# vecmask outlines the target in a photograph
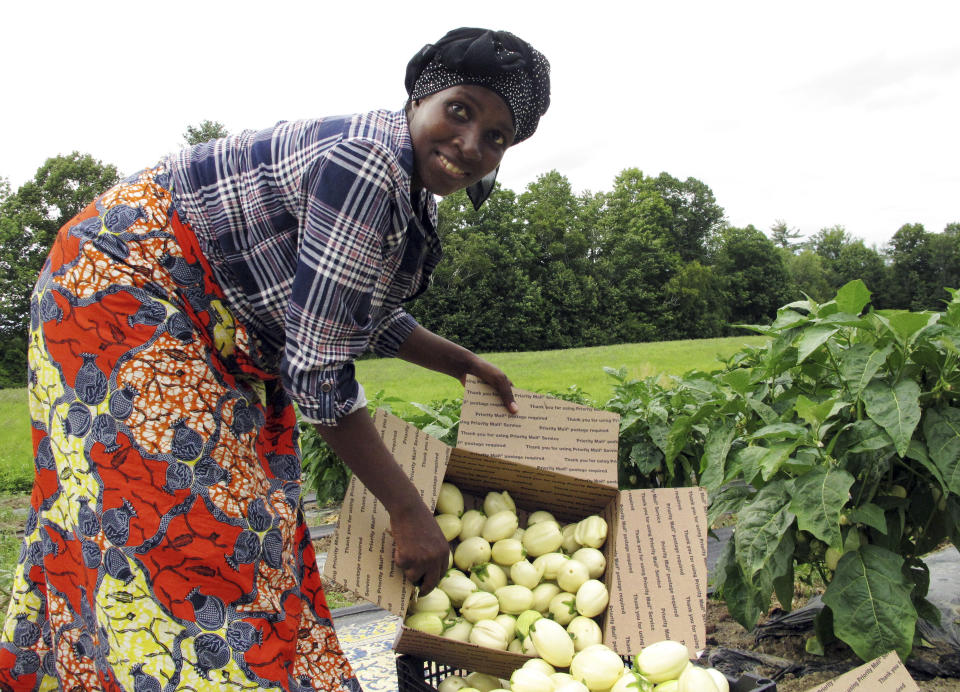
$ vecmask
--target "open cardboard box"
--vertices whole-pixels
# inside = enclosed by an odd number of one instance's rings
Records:
[[[704,645],[706,594],[706,493],[699,488],[618,491],[617,486],[618,415],[515,389],[520,414],[507,414],[494,390],[472,378],[466,386],[457,447],[453,449],[393,415],[378,410],[374,418],[380,434],[430,507],[435,507],[440,485],[445,480],[460,488],[468,508],[481,505],[487,491],[507,490],[514,499],[522,520],[528,511],[550,510],[564,524],[598,513],[608,522],[608,538],[602,549],[608,563],[603,579],[610,593],[610,605],[599,620],[605,643],[621,655],[634,655],[643,645],[668,638],[686,643],[692,658]],[[393,546],[388,513],[355,477],[350,483],[325,566],[324,576],[396,615],[404,617],[415,589],[392,563]],[[493,650],[401,627],[393,649],[444,664],[506,677],[529,657]]]

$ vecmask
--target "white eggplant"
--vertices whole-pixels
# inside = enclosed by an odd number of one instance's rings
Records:
[[[605,585],[597,579],[589,579],[580,586],[576,593],[576,609],[582,615],[588,617],[595,617],[603,612],[607,607],[609,600],[609,594]]]
[[[718,692],[717,687],[707,670],[698,666],[692,665],[685,669],[678,679],[677,692]]]
[[[689,652],[683,643],[671,640],[662,640],[642,648],[635,658],[634,667],[649,681],[655,684],[678,678],[689,663]]]
[[[491,555],[491,548],[489,543],[480,536],[474,536],[462,541],[457,547],[454,552],[454,561],[458,568],[462,570],[468,570],[475,566],[489,562]]]
[[[484,591],[477,591],[467,596],[460,609],[460,615],[475,625],[478,621],[486,619],[493,619],[499,614],[499,602],[494,594]]]
[[[520,540],[512,537],[510,538],[502,539],[495,542],[492,547],[492,559],[497,563],[505,567],[509,567],[518,562],[525,559],[526,553]]]
[[[500,611],[507,614],[517,615],[531,608],[534,599],[533,592],[525,586],[518,584],[512,584],[497,588],[494,592],[500,604]]]
[[[487,648],[499,650],[506,650],[508,643],[503,627],[493,619],[482,619],[473,624],[469,637],[469,642]]]
[[[515,512],[505,509],[492,515],[488,515],[482,527],[481,534],[483,538],[492,543],[503,539],[510,538],[519,526],[519,521]]]
[[[462,572],[458,570],[449,570],[447,574],[441,580],[438,585],[439,589],[446,593],[455,607],[459,607],[467,596],[471,593],[478,590],[478,586],[468,577]]]
[[[572,593],[576,593],[582,584],[589,579],[589,571],[586,565],[574,559],[569,559],[558,569],[556,577],[557,584],[565,591]]]
[[[535,511],[530,514],[527,519],[527,528],[537,523],[540,523],[544,521],[551,521],[556,522],[556,521],[552,513],[544,510],[538,510],[540,511]]]
[[[529,630],[529,636],[533,641],[534,645],[542,658],[552,665],[558,667],[566,667],[570,665],[575,653],[574,644],[564,627],[555,621],[545,618],[541,618],[532,624]]]
[[[540,583],[543,575],[543,568],[524,559],[514,563],[510,567],[510,578],[514,583],[522,585],[532,590]]]
[[[483,512],[475,509],[465,511],[461,518],[461,530],[459,536],[461,541],[473,537],[480,536],[487,518]]]
[[[587,566],[590,579],[596,579],[602,576],[605,570],[606,565],[606,561],[602,552],[595,548],[582,547],[575,551],[571,557]]]
[[[516,513],[516,506],[512,498],[507,491],[498,492],[492,491],[487,493],[484,500],[483,507],[484,512],[489,516],[503,510],[507,510]]]
[[[453,484],[444,482],[441,485],[437,500],[436,511],[441,514],[452,514],[459,517],[464,513],[464,502],[462,494],[458,488]]]
[[[582,616],[577,616],[568,624],[566,629],[572,638],[576,652],[584,650],[590,646],[602,643],[602,632],[597,622],[590,618]]]
[[[554,687],[548,675],[538,670],[521,667],[514,671],[510,679],[510,688],[512,692],[554,692]]]
[[[534,598],[532,609],[537,611],[544,615],[548,612],[550,601],[562,590],[556,584],[544,582],[538,585],[532,590]]]
[[[548,616],[561,625],[566,626],[579,614],[576,608],[576,595],[568,592],[561,592],[554,596],[551,600],[548,607]]]
[[[624,663],[619,655],[604,645],[600,644],[588,647],[575,654],[570,665],[570,673],[575,679],[580,681],[592,692],[607,690],[623,675]]]
[[[555,580],[559,570],[571,557],[559,552],[550,552],[535,558],[533,564],[542,570],[542,578],[546,580]]]
[[[606,539],[608,529],[606,521],[601,517],[597,515],[592,515],[579,522],[575,531],[575,538],[581,546],[595,548],[600,548],[604,543]]]
[[[487,562],[471,568],[471,572],[470,579],[482,590],[495,593],[497,589],[507,585],[508,581],[506,572],[497,564],[491,562]]]

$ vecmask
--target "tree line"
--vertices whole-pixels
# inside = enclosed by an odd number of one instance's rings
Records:
[[[692,177],[681,181],[664,172],[653,178],[632,167],[618,174],[610,191],[575,194],[566,178],[555,170],[542,175],[519,195],[502,188],[477,212],[460,192],[441,201],[439,228],[445,255],[430,290],[412,304],[411,313],[427,327],[481,352],[535,350],[734,335],[738,324],[765,324],[775,317],[778,307],[806,296],[824,303],[849,281],[861,278],[873,293],[873,308],[941,309],[950,296],[944,287],[960,287],[960,223],[951,223],[940,233],[927,232],[921,224],[903,224],[884,248],[870,247],[839,226],[824,228],[805,241],[782,220],[767,231],[729,225],[709,186]]]
[[[823,229],[805,241],[783,221],[767,230],[729,225],[709,186],[694,178],[680,180],[664,172],[652,177],[633,167],[620,172],[609,191],[574,193],[567,178],[555,170],[542,175],[519,194],[500,186],[478,212],[461,191],[440,202],[438,228],[445,256],[435,273],[432,288],[407,306],[425,327],[478,352],[530,351],[689,338],[704,338],[736,334],[738,324],[768,323],[782,304],[807,296],[823,302],[851,279],[861,278],[873,293],[874,308],[939,309],[949,297],[944,287],[960,287],[960,223],[951,223],[940,233],[926,231],[921,224],[903,224],[884,248],[870,247],[838,226]],[[0,177],[0,387],[22,387],[27,381],[26,350],[30,292],[57,230],[102,191],[119,180],[117,167],[76,152],[48,159],[32,179],[15,191]],[[188,144],[227,134],[220,123],[206,121],[183,134]]]

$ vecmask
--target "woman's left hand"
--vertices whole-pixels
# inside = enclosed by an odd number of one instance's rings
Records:
[[[497,391],[506,409],[513,415],[520,411],[512,393],[512,382],[506,374],[493,364],[479,357],[474,355],[474,362],[460,378],[461,383],[465,385],[467,375],[474,375]]]
[[[491,363],[481,358],[469,350],[433,333],[419,324],[398,349],[398,356],[407,361],[457,378],[465,386],[467,375],[474,375],[497,391],[506,409],[513,415],[520,411],[512,393],[512,383],[505,373]]]

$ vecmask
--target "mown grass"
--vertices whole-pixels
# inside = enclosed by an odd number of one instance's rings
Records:
[[[610,397],[616,381],[604,371],[604,367],[625,368],[629,377],[638,378],[665,375],[678,375],[694,370],[712,371],[722,367],[722,361],[746,345],[761,345],[766,338],[759,336],[740,336],[723,338],[646,343],[534,352],[511,352],[480,355],[504,370],[518,388],[536,392],[563,391],[574,385],[600,406]],[[413,366],[397,359],[369,359],[356,362],[357,377],[370,397],[382,391],[386,397],[395,397],[405,402],[429,403],[436,400],[462,397],[462,386],[452,378]],[[398,413],[409,413],[416,410],[404,403],[390,403]]]
[[[26,519],[26,512],[29,505],[29,495],[24,493],[8,494],[0,493],[0,619],[5,615],[10,596],[14,570],[19,555],[21,540],[19,532],[23,529]]]
[[[28,492],[32,485],[34,469],[31,434],[27,395],[27,389],[0,389],[0,492]]]

